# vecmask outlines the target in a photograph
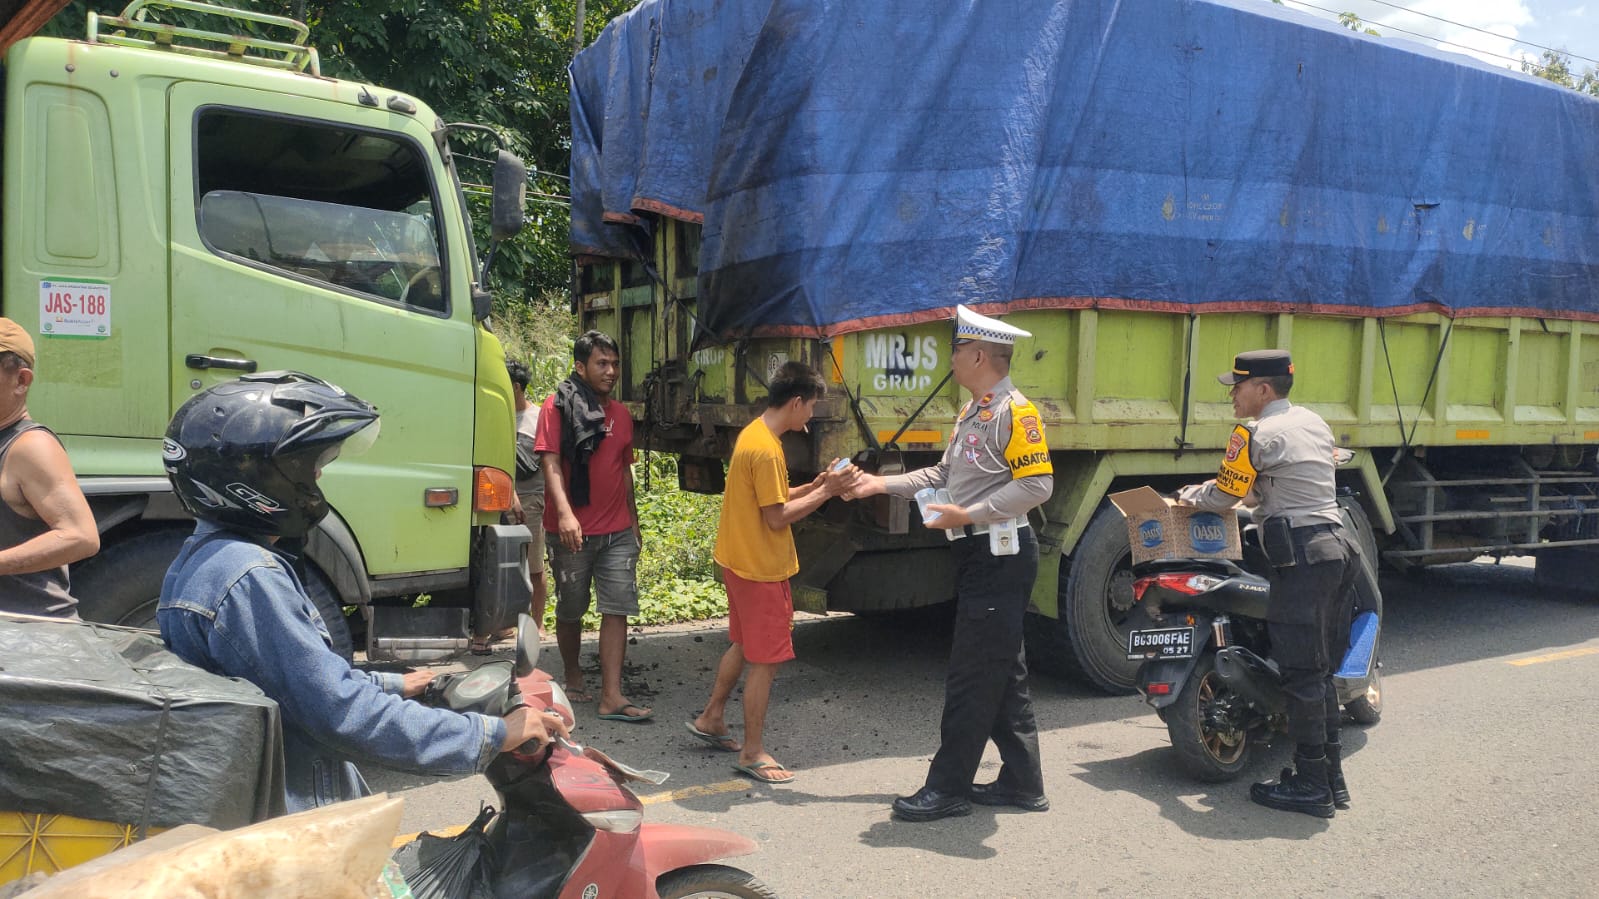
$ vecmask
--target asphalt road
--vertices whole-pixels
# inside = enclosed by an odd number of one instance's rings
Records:
[[[917,825],[890,819],[889,802],[918,788],[935,745],[949,632],[941,615],[808,618],[795,627],[798,660],[785,667],[774,690],[768,747],[800,775],[790,786],[766,787],[734,775],[729,756],[692,741],[680,724],[702,706],[726,633],[715,624],[642,632],[629,648],[629,695],[656,708],[653,724],[599,722],[591,705],[579,706],[580,738],[631,764],[673,772],[665,786],[640,790],[649,819],[726,828],[756,838],[763,851],[731,862],[756,874],[782,897],[983,897],[1109,894],[1116,895],[1591,896],[1599,893],[1599,817],[1593,801],[1599,728],[1599,601],[1539,592],[1529,567],[1454,565],[1415,579],[1387,575],[1384,647],[1386,710],[1380,725],[1345,731],[1346,767],[1354,807],[1329,821],[1263,809],[1247,801],[1247,782],[1273,776],[1292,750],[1285,740],[1258,752],[1245,778],[1220,786],[1190,782],[1176,772],[1164,727],[1137,697],[1106,697],[1087,688],[1036,676],[1031,681],[1052,811],[1036,815],[980,807],[969,817]],[[493,793],[480,777],[443,781],[372,771],[372,785],[406,796],[405,831],[465,824]],[[991,747],[980,780],[991,779],[999,764]],[[546,644],[545,669],[560,669],[553,644]]]

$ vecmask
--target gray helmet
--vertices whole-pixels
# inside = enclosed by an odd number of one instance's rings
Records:
[[[170,422],[163,445],[163,463],[178,497],[190,514],[238,530],[270,536],[302,537],[326,515],[329,508],[316,480],[321,469],[343,452],[352,455],[367,449],[379,434],[378,413],[374,406],[327,382],[299,372],[279,371],[248,375],[208,388],[185,403]]]

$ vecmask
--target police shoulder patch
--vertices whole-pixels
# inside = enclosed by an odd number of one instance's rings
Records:
[[[1053,470],[1040,416],[1035,406],[1018,393],[1012,393],[1012,425],[1011,434],[1005,450],[1005,456],[1013,478],[1052,474]]]
[[[1238,424],[1229,437],[1227,448],[1216,478],[1216,488],[1223,493],[1240,499],[1246,496],[1256,480],[1257,472],[1252,462],[1250,452],[1253,433],[1246,425]]]

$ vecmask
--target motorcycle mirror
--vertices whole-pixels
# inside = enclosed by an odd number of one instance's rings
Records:
[[[537,625],[531,617],[525,613],[518,614],[514,673],[518,677],[526,677],[534,671],[540,651],[540,643]]]

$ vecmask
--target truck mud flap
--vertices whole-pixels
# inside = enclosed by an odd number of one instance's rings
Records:
[[[472,570],[472,588],[473,602],[472,633],[474,637],[483,638],[516,623],[517,615],[528,610],[531,602],[532,587],[526,561],[526,547],[533,537],[527,526],[499,524],[481,527],[475,543]]]

